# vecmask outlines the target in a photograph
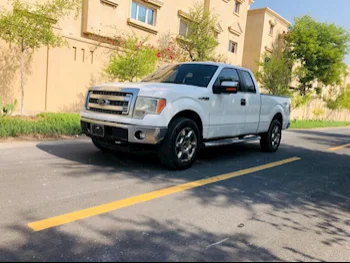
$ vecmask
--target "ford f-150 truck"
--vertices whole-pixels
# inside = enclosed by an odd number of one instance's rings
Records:
[[[260,140],[262,150],[268,152],[276,152],[280,146],[282,131],[289,128],[291,102],[290,98],[266,95],[261,95],[256,79],[250,70],[226,64],[205,62],[207,63],[182,63],[168,65],[158,70],[138,83],[109,83],[96,86],[90,89],[86,98],[86,103],[81,113],[81,126],[83,133],[90,137],[95,146],[103,151],[113,151],[148,149],[156,151],[162,164],[173,169],[186,169],[192,165],[199,150],[203,147],[209,147],[225,145],[253,140]]]

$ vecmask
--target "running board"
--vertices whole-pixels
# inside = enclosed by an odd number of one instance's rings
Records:
[[[238,143],[253,141],[260,140],[260,137],[258,136],[248,136],[242,139],[236,138],[224,139],[213,141],[209,141],[204,143],[205,147],[217,147],[221,146],[230,145]]]

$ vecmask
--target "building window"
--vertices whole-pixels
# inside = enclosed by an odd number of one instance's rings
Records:
[[[229,52],[236,54],[237,53],[238,45],[236,42],[230,41],[229,42]]]
[[[148,8],[139,4],[135,2],[133,2],[132,5],[132,18],[141,22],[154,26],[155,24],[155,10]]]
[[[82,53],[82,62],[85,62],[85,49],[81,49]]]
[[[269,34],[272,36],[274,32],[274,26],[272,25],[270,25],[270,30]]]
[[[187,22],[181,19],[180,22],[179,36],[180,35],[185,37],[188,36],[188,23],[185,23]]]
[[[240,3],[236,1],[235,4],[235,8],[234,12],[237,14],[241,13],[240,12],[240,9],[241,3]]]
[[[91,64],[95,63],[94,62],[94,51],[90,51],[91,59]]]
[[[76,61],[77,55],[77,47],[73,47],[74,57],[74,61]]]

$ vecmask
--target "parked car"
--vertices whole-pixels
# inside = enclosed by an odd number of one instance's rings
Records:
[[[155,72],[138,83],[109,83],[96,86],[88,92],[85,106],[81,113],[81,125],[83,133],[92,138],[94,145],[102,151],[112,150],[117,151],[137,149],[150,149],[156,151],[162,164],[172,169],[186,169],[192,165],[201,147],[211,147],[255,140],[260,140],[262,150],[268,152],[276,152],[280,146],[282,135],[282,130],[288,129],[290,124],[290,112],[291,102],[290,98],[266,95],[261,95],[256,79],[249,69],[218,63],[182,63],[169,65]]]

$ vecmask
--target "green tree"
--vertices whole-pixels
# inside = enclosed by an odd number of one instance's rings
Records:
[[[350,110],[350,83],[346,88],[341,90],[338,94],[330,94],[326,97],[324,99],[325,104],[326,102],[326,107],[330,110],[331,110],[330,114],[327,117],[327,119],[331,116],[334,111],[337,110],[345,109]]]
[[[288,50],[282,47],[275,47],[272,53],[265,53],[262,58],[261,62],[259,64],[259,70],[256,74],[257,79],[261,85],[264,90],[271,94],[285,96],[291,96],[290,86],[292,79],[292,70],[294,62],[288,54]]]
[[[302,95],[298,92],[293,92],[291,96],[292,106],[292,110],[294,110],[303,106],[307,105],[313,98],[313,94],[309,93],[304,95]]]
[[[178,42],[181,48],[186,52],[187,52],[192,61],[203,61],[210,60],[213,55],[216,48],[219,44],[215,32],[215,30],[218,24],[218,17],[209,10],[206,9],[203,4],[196,3],[190,10],[188,18],[186,22],[188,26],[187,35],[182,37],[178,38]]]
[[[349,49],[350,33],[343,28],[335,25],[336,24],[323,23],[316,21],[309,16],[305,16],[296,18],[295,23],[292,27],[286,38],[287,43],[291,48],[290,54],[300,65],[296,71],[300,84],[300,93],[304,95],[312,88],[312,82],[317,81],[322,82],[325,86],[334,85],[339,85],[341,82],[341,75],[345,72],[346,66],[344,62],[345,57]]]
[[[24,3],[19,0],[9,0],[10,3],[13,9],[7,10],[0,10],[0,38],[9,43],[13,43],[19,47],[21,54],[21,91],[22,95],[21,100],[21,115],[24,111],[24,80],[25,74],[24,65],[26,55],[30,55],[36,50],[43,46],[52,47],[60,47],[67,43],[60,35],[55,32],[52,26],[61,19],[68,16],[74,11],[76,16],[78,16],[81,4],[81,0],[49,0],[43,4],[37,3],[32,4]]]
[[[148,39],[141,39],[133,35],[132,36],[128,36],[125,40],[121,41],[121,49],[117,49],[110,59],[105,71],[109,76],[120,81],[127,81],[132,82],[147,75],[151,73],[156,69],[156,65],[158,60],[157,54],[157,50],[152,46],[147,43]]]

